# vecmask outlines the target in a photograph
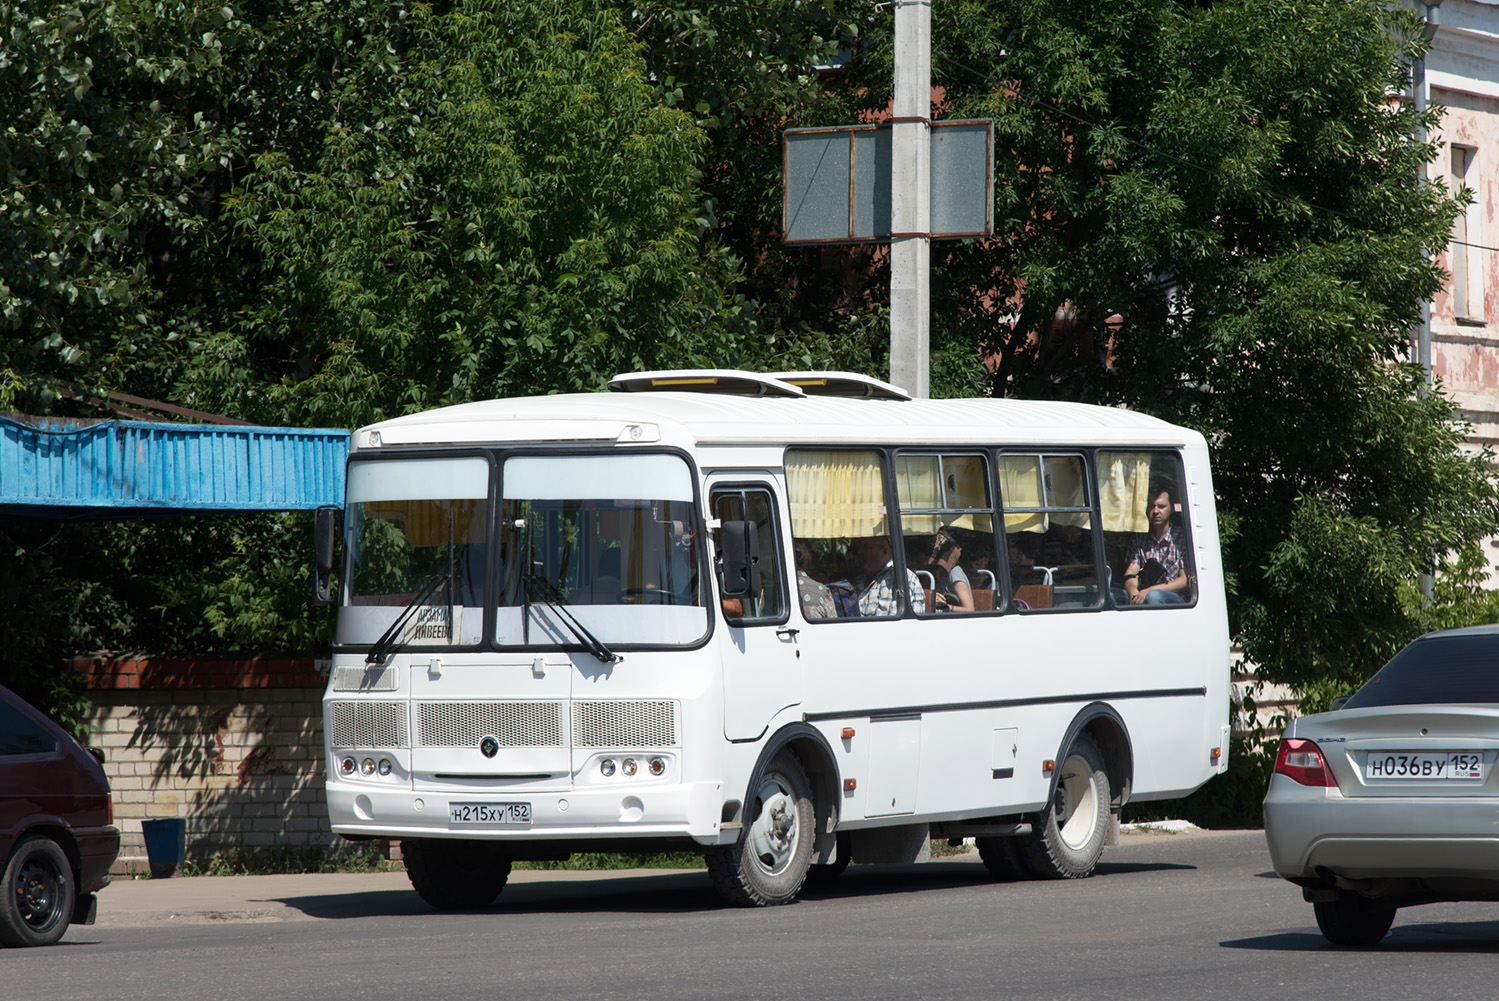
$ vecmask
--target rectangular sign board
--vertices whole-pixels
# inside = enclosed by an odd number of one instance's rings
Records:
[[[783,134],[783,230],[785,243],[885,242],[890,238],[892,153],[891,126],[863,125],[786,130]],[[993,125],[988,119],[931,122],[930,213],[931,237],[936,239],[992,236],[993,230]]]

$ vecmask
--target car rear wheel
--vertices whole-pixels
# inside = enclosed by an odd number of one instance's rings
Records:
[[[1336,899],[1313,904],[1317,922],[1324,937],[1334,944],[1365,947],[1375,945],[1387,935],[1394,919],[1397,907],[1385,900],[1368,898],[1351,891],[1340,890]]]
[[[42,946],[56,943],[67,930],[74,908],[76,889],[71,865],[61,846],[45,836],[33,835],[23,838],[17,843],[5,867],[3,890],[4,899],[0,901],[0,943],[14,947]]]
[[[403,839],[401,847],[404,864],[413,887],[425,902],[440,910],[478,908],[489,905],[502,890],[511,871],[512,863],[495,844],[479,840],[440,839]]]

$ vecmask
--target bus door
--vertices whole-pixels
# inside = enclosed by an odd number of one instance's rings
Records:
[[[759,590],[742,598],[720,599],[718,613],[721,617],[725,738],[732,740],[754,739],[762,736],[776,712],[801,702],[801,671],[797,648],[797,631],[790,623],[783,529],[774,489],[769,480],[755,480],[736,475],[709,478],[710,516],[718,521],[745,520],[755,524],[759,551]],[[714,530],[715,554],[720,552],[721,530]],[[717,580],[722,594],[722,579]]]

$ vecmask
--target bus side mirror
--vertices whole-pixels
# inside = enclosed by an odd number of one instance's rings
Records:
[[[745,520],[725,520],[721,529],[721,575],[723,596],[727,598],[739,598],[758,594],[761,586],[759,562],[760,557],[757,526],[754,522]]]
[[[334,520],[336,509],[329,507],[320,507],[314,513],[314,552],[313,603],[321,605],[332,604],[334,600],[331,584],[331,575],[335,537]]]

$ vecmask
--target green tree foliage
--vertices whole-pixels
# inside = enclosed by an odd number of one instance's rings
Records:
[[[564,4],[383,6],[352,22],[338,19],[339,5],[299,4],[296,17],[264,24],[257,34],[267,49],[297,51],[316,38],[321,52],[274,67],[280,87],[237,92],[255,114],[274,121],[295,104],[297,144],[258,137],[248,172],[224,202],[237,234],[262,262],[263,294],[236,319],[205,338],[185,379],[211,406],[260,418],[352,426],[388,416],[477,398],[597,388],[617,371],[685,363],[714,339],[741,326],[737,308],[724,294],[737,272],[732,258],[699,240],[705,226],[697,184],[705,139],[688,114],[658,102],[637,43],[608,6]]]
[[[228,162],[228,140],[198,90],[222,65],[220,34],[232,14],[215,3],[82,0],[0,4],[0,326],[0,408],[38,410],[51,406],[59,388],[81,383],[159,397],[169,395],[180,372],[180,354],[200,300],[198,276],[206,223],[212,214],[213,173]]]

